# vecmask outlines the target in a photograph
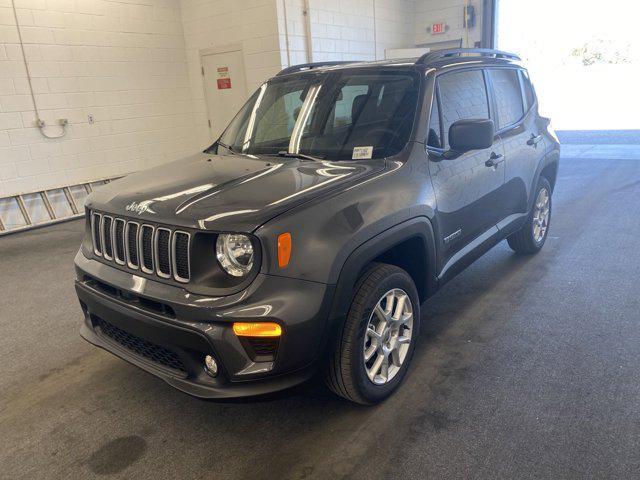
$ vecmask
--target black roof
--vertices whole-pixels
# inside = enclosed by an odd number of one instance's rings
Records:
[[[306,71],[318,69],[324,70],[329,69],[333,70],[349,67],[402,66],[412,66],[439,67],[463,61],[472,61],[476,63],[481,60],[483,63],[500,64],[518,62],[522,59],[515,54],[498,50],[473,48],[473,49],[458,48],[456,49],[447,49],[430,52],[420,57],[401,59],[395,59],[375,61],[336,61],[318,62],[295,65],[284,69],[276,75],[279,76]]]

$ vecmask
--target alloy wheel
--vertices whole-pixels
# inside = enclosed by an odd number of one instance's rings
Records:
[[[540,244],[543,240],[547,232],[549,223],[550,209],[549,193],[546,188],[542,188],[538,194],[534,208],[533,221],[533,239],[536,244]]]
[[[409,350],[413,331],[413,309],[411,301],[407,293],[401,289],[393,289],[383,295],[376,304],[367,324],[364,341],[364,365],[369,380],[376,385],[383,385],[392,380],[400,370]]]

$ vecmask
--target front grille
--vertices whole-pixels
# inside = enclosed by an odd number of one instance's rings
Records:
[[[97,213],[92,213],[91,218],[92,237],[94,249],[94,253],[97,255],[102,255],[102,251],[101,230],[101,215]]]
[[[91,229],[95,255],[100,256],[109,261],[114,261],[121,265],[126,265],[132,269],[141,269],[144,273],[157,275],[163,278],[174,278],[177,282],[188,283],[191,277],[189,256],[190,252],[191,235],[183,231],[174,231],[168,228],[149,225],[101,214],[97,212],[92,212],[91,219]]]
[[[112,238],[112,217],[104,216],[103,219],[103,225],[102,238],[104,249],[104,254],[105,258],[110,260],[113,259]]]
[[[189,246],[190,236],[186,232],[176,231],[173,237],[173,244],[172,248],[175,253],[173,268],[176,279],[183,281],[189,280],[190,275]]]
[[[116,219],[114,223],[114,249],[115,259],[118,264],[125,265],[125,248],[124,237],[125,221],[121,219]]]
[[[141,252],[142,264],[143,270],[149,273],[153,273],[153,228],[149,225],[143,225],[141,228]]]
[[[170,246],[171,231],[164,228],[158,228],[156,231],[156,238],[155,245],[157,272],[161,277],[167,278],[171,276]]]
[[[128,350],[142,357],[169,368],[180,372],[186,376],[187,370],[184,364],[178,355],[170,350],[162,346],[141,338],[126,331],[98,317],[92,316],[97,325],[100,329],[101,333]]]
[[[126,227],[127,237],[127,263],[130,268],[136,269],[139,267],[138,252],[138,239],[139,225],[134,222],[128,222]]]

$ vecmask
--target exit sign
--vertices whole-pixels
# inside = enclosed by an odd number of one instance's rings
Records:
[[[441,23],[436,23],[431,26],[431,33],[432,35],[436,35],[445,33],[446,27],[446,23],[444,22],[439,22]]]

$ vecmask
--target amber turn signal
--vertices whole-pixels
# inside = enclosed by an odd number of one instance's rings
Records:
[[[271,322],[237,322],[233,324],[233,330],[236,335],[240,337],[279,337],[282,333],[282,329],[279,324]]]
[[[284,268],[289,264],[291,253],[292,247],[291,234],[288,232],[279,235],[277,243],[278,251],[278,264],[280,268]]]

